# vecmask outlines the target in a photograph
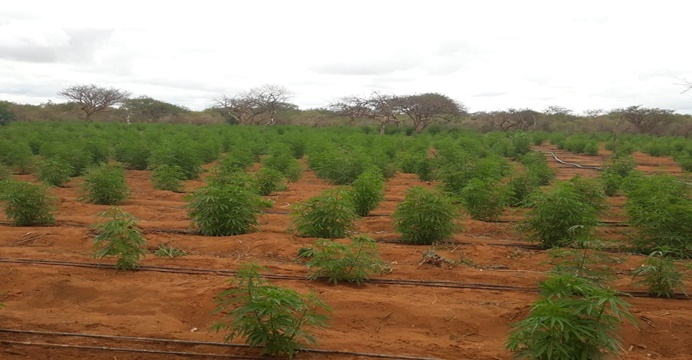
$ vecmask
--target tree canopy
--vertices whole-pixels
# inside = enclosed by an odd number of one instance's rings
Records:
[[[104,111],[111,107],[126,101],[130,95],[129,92],[113,88],[105,88],[92,85],[75,85],[58,92],[58,95],[66,98],[79,104],[86,115],[84,121],[90,121],[91,116],[95,113]]]

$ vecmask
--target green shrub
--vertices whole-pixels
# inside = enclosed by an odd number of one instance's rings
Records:
[[[326,278],[331,283],[336,284],[340,281],[345,281],[360,284],[368,280],[370,275],[380,273],[386,264],[380,259],[375,241],[367,236],[358,236],[353,238],[351,243],[347,245],[324,239],[317,240],[311,249],[303,252],[301,256],[309,259],[306,266],[311,269],[310,279]]]
[[[3,201],[3,206],[8,219],[12,220],[15,225],[20,226],[49,225],[56,222],[52,212],[55,208],[57,200],[47,195],[47,191],[45,187],[27,182],[17,182],[6,180],[0,183],[0,201]]]
[[[529,205],[533,207],[528,213],[524,222],[520,225],[520,229],[525,231],[541,243],[541,247],[548,248],[563,246],[588,237],[591,233],[598,220],[597,209],[584,200],[584,196],[570,183],[566,182],[556,185],[554,188],[532,193],[528,201]]]
[[[71,176],[75,172],[71,165],[64,161],[57,159],[46,159],[40,163],[37,176],[39,180],[53,186],[62,186],[69,181]]]
[[[355,230],[355,222],[358,218],[354,205],[349,192],[343,189],[330,189],[324,191],[318,196],[311,198],[306,201],[295,205],[294,210],[291,215],[293,218],[290,230],[300,236],[307,237],[330,238],[342,238],[347,236],[349,232]]]
[[[434,159],[431,159],[426,157],[422,157],[415,163],[414,171],[418,176],[421,181],[432,181],[436,179],[436,169],[437,167]]]
[[[12,179],[12,173],[10,169],[6,166],[2,164],[0,164],[0,181]]]
[[[127,169],[138,170],[144,170],[148,168],[149,164],[149,159],[152,155],[151,150],[145,141],[141,140],[125,140],[114,147],[114,156],[115,160],[124,164]]]
[[[125,180],[125,170],[119,167],[104,164],[90,168],[84,178],[84,199],[91,203],[103,205],[115,205],[120,203],[129,196],[129,192],[127,184]]]
[[[514,207],[520,207],[525,205],[525,202],[528,197],[538,186],[539,179],[527,173],[522,174],[511,177],[507,184],[508,191],[508,205]]]
[[[356,213],[360,216],[365,216],[369,215],[371,211],[375,209],[384,198],[384,189],[385,181],[379,169],[375,168],[371,168],[362,173],[352,184],[351,198],[355,207]]]
[[[288,181],[295,182],[299,180],[302,175],[302,168],[298,160],[293,157],[293,153],[287,148],[282,148],[276,151],[264,159],[263,163],[265,167],[276,169],[284,175]]]
[[[624,179],[626,177],[633,171],[636,169],[636,163],[633,157],[626,155],[621,156],[613,157],[606,162],[602,168],[603,172],[615,174]]]
[[[304,295],[292,290],[276,286],[263,279],[257,271],[264,268],[252,265],[242,267],[237,276],[230,280],[230,289],[222,291],[216,298],[218,305],[216,312],[224,316],[212,326],[217,331],[229,331],[223,341],[228,342],[239,337],[244,339],[246,344],[255,347],[261,347],[263,355],[272,356],[287,356],[291,359],[302,347],[301,342],[308,344],[316,344],[316,338],[309,332],[308,328],[324,328],[328,318],[320,313],[330,310],[314,293]]]
[[[581,196],[584,203],[588,204],[599,212],[600,212],[606,209],[608,205],[606,200],[606,196],[603,190],[602,183],[595,179],[586,178],[576,175],[566,182],[575,189]]]
[[[31,173],[34,167],[34,156],[31,149],[27,143],[8,141],[0,141],[0,163],[1,163],[14,169],[21,174],[27,174]]]
[[[186,176],[182,168],[176,165],[173,166],[164,164],[156,167],[152,172],[152,181],[154,188],[161,190],[167,190],[175,192],[183,192],[184,185],[183,180]]]
[[[183,141],[180,143],[166,143],[153,150],[149,161],[151,165],[155,166],[166,165],[173,166],[177,165],[184,170],[186,180],[190,180],[197,179],[202,170],[201,165],[204,163],[202,157],[197,150],[195,144],[189,141]]]
[[[223,187],[224,186],[236,186],[247,190],[254,193],[259,194],[259,185],[258,187],[257,177],[251,175],[241,168],[235,167],[229,168],[221,166],[216,166],[211,170],[211,175],[207,177],[206,181],[209,186]]]
[[[272,192],[285,190],[286,186],[281,183],[284,179],[284,174],[278,170],[273,168],[263,167],[255,173],[255,176],[258,189],[260,195],[266,196],[271,194]]]
[[[584,278],[557,274],[540,283],[541,298],[533,304],[529,316],[514,325],[505,347],[513,353],[515,359],[546,360],[574,360],[578,359],[601,360],[612,354],[619,352],[622,348],[620,339],[616,333],[620,324],[624,319],[634,323],[634,318],[628,311],[629,304],[618,297],[618,293],[611,289],[602,287]]]
[[[219,167],[226,171],[230,171],[230,169],[239,168],[244,170],[248,168],[257,161],[257,156],[253,154],[252,150],[247,147],[238,147],[233,149],[228,156],[224,157],[219,163]]]
[[[99,216],[111,219],[97,225],[97,236],[94,238],[96,251],[93,256],[96,258],[115,256],[119,257],[115,265],[115,269],[132,270],[136,268],[141,257],[145,257],[145,242],[140,231],[137,226],[137,220],[130,214],[125,212],[118,208],[112,208],[104,212],[98,213]]]
[[[609,196],[613,196],[616,194],[625,178],[636,169],[636,161],[630,156],[625,155],[611,158],[604,165],[600,177],[605,195]]]
[[[70,175],[72,177],[83,175],[86,171],[88,167],[94,164],[90,155],[83,147],[82,143],[53,143],[53,144],[41,146],[41,154],[44,158],[58,160],[69,164],[73,171]]]
[[[688,172],[692,172],[692,155],[684,154],[680,155],[674,157],[675,160],[680,166],[683,171]]]
[[[660,251],[656,251],[651,253],[642,265],[634,271],[634,278],[642,278],[634,284],[647,286],[649,294],[654,296],[671,298],[675,293],[675,288],[681,288],[684,294],[683,283],[683,272],[677,268],[674,262],[671,258],[664,257],[664,253]]]
[[[555,172],[551,167],[550,169],[544,154],[537,152],[529,152],[519,158],[519,162],[526,167],[527,173],[537,179],[539,185],[544,186],[549,184],[555,177]]]
[[[393,215],[394,225],[397,231],[401,233],[403,241],[418,244],[429,244],[447,239],[452,236],[459,227],[455,221],[459,216],[459,212],[454,206],[449,198],[435,191],[426,189],[422,187],[412,187],[407,193],[404,200],[398,206]]]
[[[692,232],[692,203],[689,186],[668,175],[660,175],[644,177],[631,175],[627,180],[627,185],[625,189],[627,196],[625,207],[630,225],[637,229],[637,235],[634,241],[635,246],[643,253],[650,253],[656,251],[666,251],[679,257],[692,258],[692,240],[690,236]]]
[[[606,172],[602,172],[599,178],[601,182],[604,194],[610,197],[615,195],[619,189],[623,180],[620,176],[614,173]]]
[[[583,150],[585,155],[593,156],[597,156],[599,153],[599,146],[597,142],[590,142],[585,145],[585,146]]]
[[[502,213],[507,202],[507,191],[506,187],[496,181],[476,179],[472,179],[461,192],[460,197],[461,202],[469,215],[475,220],[488,221],[492,221],[497,220]]]
[[[258,217],[262,210],[267,205],[258,194],[247,189],[236,185],[210,185],[196,190],[189,196],[188,213],[192,220],[193,226],[197,227],[200,233],[207,236],[225,236],[245,234],[254,230],[258,224]]]

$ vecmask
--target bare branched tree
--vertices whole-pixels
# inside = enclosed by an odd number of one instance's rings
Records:
[[[328,109],[340,116],[350,117],[352,123],[356,118],[365,118],[377,121],[380,127],[380,135],[384,135],[386,126],[392,123],[399,124],[400,122],[397,118],[397,114],[399,107],[399,97],[373,92],[370,97],[346,96],[328,105]]]
[[[267,125],[272,125],[276,123],[276,113],[280,110],[297,108],[294,105],[287,102],[292,97],[292,93],[284,87],[277,85],[271,85],[267,84],[259,87],[244,91],[232,96],[223,95],[219,98],[215,99],[215,107],[223,113],[229,123],[236,123],[250,125],[256,125],[265,120]]]
[[[104,111],[115,105],[120,104],[127,100],[131,96],[129,92],[113,88],[105,88],[99,87],[93,85],[79,85],[70,87],[58,92],[58,95],[66,98],[79,104],[86,115],[85,121],[90,121],[91,116],[95,113]]]
[[[533,110],[527,109],[509,109],[504,111],[484,112],[480,112],[472,114],[471,118],[476,121],[486,122],[484,128],[495,130],[499,129],[500,130],[506,132],[514,130],[525,131],[535,129],[537,120],[539,113]]]
[[[403,96],[398,98],[396,102],[400,111],[406,114],[412,120],[416,132],[420,132],[432,124],[440,122],[448,123],[457,117],[461,114],[466,112],[465,107],[461,104],[444,95],[436,93],[426,93],[424,94]]]

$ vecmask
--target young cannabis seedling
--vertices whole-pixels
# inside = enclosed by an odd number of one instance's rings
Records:
[[[240,270],[237,276],[229,281],[231,288],[220,293],[216,298],[218,305],[216,312],[223,314],[223,318],[211,327],[217,331],[228,331],[223,341],[228,342],[239,337],[245,339],[245,343],[255,347],[261,347],[263,355],[274,356],[287,356],[292,359],[303,344],[316,344],[316,339],[309,328],[324,328],[328,319],[323,313],[331,310],[313,292],[307,295],[271,284],[260,276],[259,271],[265,269],[256,265],[245,265]]]
[[[627,309],[630,305],[618,297],[618,293],[614,290],[602,287],[587,279],[568,275],[555,275],[540,283],[541,298],[533,304],[532,310],[527,318],[514,324],[506,345],[507,350],[513,352],[516,359],[545,360],[571,360],[578,359],[601,360],[612,354],[619,352],[622,348],[620,339],[616,333],[622,321],[627,320],[634,323],[634,319]]]
[[[686,294],[683,288],[683,278],[684,274],[681,270],[677,268],[673,259],[664,256],[663,251],[657,251],[650,254],[643,264],[634,271],[634,277],[640,279],[634,284],[646,286],[649,294],[659,297],[665,297],[669,298],[675,295],[675,289],[679,289]]]
[[[111,219],[96,226],[97,235],[94,239],[96,252],[92,255],[96,258],[115,256],[119,257],[115,265],[116,269],[131,270],[135,269],[138,265],[139,259],[145,255],[145,242],[140,231],[137,226],[137,221],[132,215],[117,208],[112,208],[97,215]]]
[[[368,279],[370,275],[380,273],[385,266],[379,255],[375,241],[367,236],[355,236],[351,243],[347,245],[324,239],[317,240],[311,249],[302,252],[300,256],[308,259],[307,266],[311,270],[310,279],[326,278],[331,283],[336,284],[340,281],[345,281],[355,283],[359,285]]]
[[[587,239],[575,242],[568,248],[553,248],[548,251],[548,255],[557,261],[552,263],[555,267],[551,272],[555,274],[570,275],[591,280],[597,282],[609,279],[613,276],[609,264],[617,263],[619,259],[602,250],[604,246],[603,242],[597,240]]]

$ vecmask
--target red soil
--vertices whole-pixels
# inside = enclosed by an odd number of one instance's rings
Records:
[[[0,311],[0,328],[72,332],[221,342],[224,335],[208,330],[217,317],[213,297],[225,287],[226,277],[211,274],[197,275],[8,263],[0,263],[0,300],[7,306]],[[512,323],[524,317],[537,295],[531,292],[440,288],[367,284],[361,287],[292,280],[275,280],[277,284],[305,292],[314,289],[333,310],[330,328],[317,331],[318,348],[452,359],[510,359],[511,355],[503,347]],[[287,234],[290,218],[286,213],[291,205],[331,187],[309,171],[286,191],[274,194],[273,213],[262,216],[258,232],[240,236],[212,237],[154,231],[158,229],[187,229],[189,225],[183,194],[153,190],[147,171],[127,171],[127,178],[132,194],[120,207],[140,219],[150,251],[165,242],[191,254],[174,260],[148,254],[141,264],[192,268],[235,269],[243,262],[258,262],[274,273],[305,276],[306,268],[294,259],[299,249],[315,241]],[[391,272],[377,277],[392,279],[444,280],[533,287],[550,266],[545,252],[492,244],[526,241],[511,223],[486,223],[465,218],[462,222],[464,229],[452,240],[471,244],[459,245],[415,246],[385,242],[378,245],[383,258],[391,264]],[[65,188],[51,190],[60,200],[56,227],[22,227],[0,225],[0,258],[44,259],[112,264],[113,259],[92,260],[92,235],[86,226],[101,221],[95,214],[109,207],[79,202],[79,179],[75,179]],[[639,326],[625,325],[622,333],[624,349],[621,359],[692,359],[692,301],[645,298],[628,298]],[[0,359],[183,359],[179,356],[52,348],[0,344]],[[359,221],[359,230],[379,240],[397,240],[390,216],[411,185],[435,186],[418,181],[415,175],[399,174],[387,183],[386,199],[374,214]],[[622,262],[614,265],[619,275],[612,285],[623,290],[632,289],[630,271],[644,261],[644,256],[622,255]],[[680,171],[670,159],[634,155],[644,171]],[[439,267],[421,263],[423,252],[431,248],[452,263]],[[595,171],[572,168],[553,163],[561,180],[575,175],[596,176]],[[627,227],[601,227],[600,234],[610,240],[626,239]],[[600,166],[605,156],[591,157],[561,154],[562,160]],[[624,198],[615,197],[606,219],[623,220]],[[22,336],[0,332],[0,339],[41,342],[70,340]],[[345,359],[358,357],[299,354],[300,359]],[[70,344],[109,346],[105,340],[88,339]],[[198,351],[194,348],[172,345],[158,345],[165,350]],[[237,351],[228,348],[227,353],[259,355],[256,349]],[[194,180],[187,183],[187,191],[204,184]],[[506,218],[514,217],[509,209]]]

